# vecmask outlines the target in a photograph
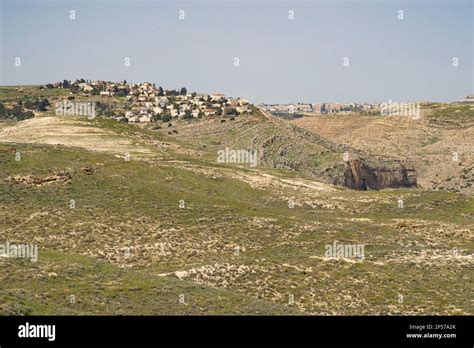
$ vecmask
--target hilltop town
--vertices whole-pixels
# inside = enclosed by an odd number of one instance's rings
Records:
[[[141,123],[161,120],[166,121],[176,118],[198,118],[211,115],[234,116],[251,112],[250,104],[246,99],[228,97],[221,93],[189,93],[185,87],[178,90],[169,89],[165,90],[153,83],[146,82],[142,83],[129,83],[126,81],[116,82],[108,81],[79,79],[73,82],[66,80],[52,84],[46,84],[40,88],[45,89],[69,89],[71,94],[77,94],[87,96],[98,96],[105,104],[111,97],[119,97],[125,101],[123,110],[106,115],[111,118],[132,123]]]

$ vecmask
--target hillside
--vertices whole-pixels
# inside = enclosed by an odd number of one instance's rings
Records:
[[[427,104],[422,107],[423,115],[418,121],[406,117],[388,116],[384,117],[376,116],[347,115],[312,117],[306,117],[293,121],[293,123],[319,135],[327,140],[353,147],[371,156],[379,156],[395,158],[406,161],[412,164],[416,170],[418,184],[424,189],[441,189],[465,193],[470,195],[474,195],[474,109],[471,105],[455,104]]]
[[[364,157],[388,155],[399,156],[412,145],[402,144],[399,152],[383,151],[395,141],[393,129],[378,121],[366,122],[371,132],[363,138],[364,127],[349,127],[354,121],[317,119],[318,125],[309,131],[255,111],[251,114],[230,118],[219,117],[165,122],[154,125],[131,125],[101,117],[59,117],[48,111],[25,121],[0,124],[0,243],[33,243],[39,246],[38,262],[1,256],[0,314],[307,314],[330,315],[385,314],[474,314],[470,296],[472,287],[474,202],[472,195],[444,190],[433,191],[423,187],[360,191],[329,184],[344,173],[344,151]],[[467,140],[471,128],[457,130],[457,137],[444,125],[439,125],[438,148],[420,145],[413,153],[446,156],[451,138]],[[260,163],[256,165],[216,162],[217,152],[227,147],[238,149],[256,148]],[[325,257],[326,247],[335,243],[366,246],[363,259]],[[388,140],[369,144],[370,136],[376,130],[387,136]],[[426,128],[416,128],[412,137],[431,134]],[[400,126],[397,139],[407,136],[407,127]],[[21,153],[21,160],[15,161],[15,153]]]

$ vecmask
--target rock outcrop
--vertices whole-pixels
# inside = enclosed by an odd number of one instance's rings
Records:
[[[52,175],[42,177],[31,175],[22,176],[20,175],[9,176],[4,181],[15,184],[23,184],[35,186],[40,186],[47,185],[55,183],[65,183],[72,179],[73,175],[73,171],[69,170],[62,170],[56,172]]]
[[[417,187],[416,173],[415,169],[407,166],[399,161],[374,162],[359,158],[352,160],[346,162],[346,167],[344,173],[344,186],[358,190],[378,190],[386,188]]]

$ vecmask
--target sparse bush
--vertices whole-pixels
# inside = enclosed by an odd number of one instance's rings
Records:
[[[167,122],[171,121],[172,118],[170,114],[163,114],[160,118],[163,122]]]
[[[238,115],[238,113],[236,109],[231,107],[226,107],[224,110],[224,115],[234,115],[234,116]]]
[[[37,110],[43,112],[47,111],[47,106],[50,106],[49,100],[45,98],[38,103]]]
[[[21,121],[27,119],[32,118],[34,117],[34,113],[30,111],[25,111],[27,112],[23,112],[16,116],[17,121]]]

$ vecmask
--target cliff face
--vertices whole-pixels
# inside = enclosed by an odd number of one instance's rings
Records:
[[[356,159],[346,162],[346,167],[344,173],[344,186],[358,190],[379,190],[384,188],[417,187],[416,172],[413,168],[408,168],[403,164],[401,162],[395,161],[388,163],[377,164],[371,163],[363,159]]]

